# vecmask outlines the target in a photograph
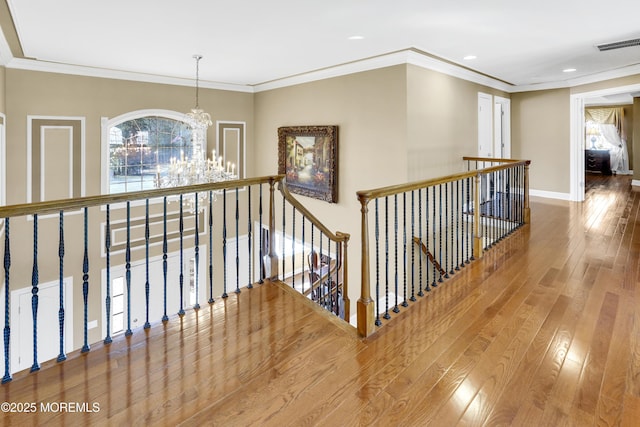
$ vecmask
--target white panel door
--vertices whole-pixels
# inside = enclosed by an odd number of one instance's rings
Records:
[[[11,292],[12,303],[11,312],[12,323],[11,338],[11,372],[17,372],[29,368],[33,365],[33,319],[31,286]],[[59,339],[60,335],[58,315],[59,309],[59,282],[50,282],[39,285],[38,292],[37,325],[37,358],[40,365],[44,362],[56,358],[59,354]],[[72,307],[72,289],[71,278],[66,278],[65,283],[65,327],[64,342],[65,352],[73,351],[72,338],[72,320],[73,316]]]
[[[479,92],[478,95],[478,157],[494,157],[493,148],[493,134],[492,130],[493,126],[493,100],[491,95]]]

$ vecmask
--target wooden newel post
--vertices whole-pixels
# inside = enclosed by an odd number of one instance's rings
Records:
[[[529,166],[531,162],[530,160],[526,160],[524,168],[525,172],[524,177],[524,223],[529,225],[530,221],[530,211],[529,188]]]
[[[362,218],[361,223],[361,297],[357,302],[357,326],[358,332],[361,336],[366,337],[372,334],[375,328],[374,309],[374,303],[371,298],[370,289],[370,270],[369,247],[368,214],[368,204],[369,200],[364,196],[358,195],[361,205]]]
[[[346,233],[337,232],[336,234],[339,238],[343,239],[339,247],[342,253],[338,256],[342,259],[342,278],[343,282],[342,289],[342,295],[344,306],[344,320],[349,322],[350,316],[350,302],[348,288],[348,243],[350,235]]]
[[[480,210],[481,188],[481,175],[479,172],[474,178],[474,213],[473,234],[474,236],[473,243],[474,256],[477,260],[483,256],[483,237],[481,234],[481,214]]]
[[[269,180],[270,189],[269,204],[269,237],[268,246],[269,250],[268,254],[265,258],[265,269],[267,276],[270,280],[278,280],[278,257],[275,251],[275,235],[276,231],[275,226],[275,202],[274,198],[275,188],[275,178],[271,177]]]

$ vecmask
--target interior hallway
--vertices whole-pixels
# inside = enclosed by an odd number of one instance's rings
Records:
[[[500,243],[492,251],[431,292],[385,326],[377,336],[362,343],[353,330],[277,283],[267,283],[207,306],[180,319],[173,317],[167,325],[155,324],[149,331],[135,330],[132,338],[117,337],[108,349],[98,343],[86,354],[73,353],[65,363],[47,362],[37,374],[20,373],[0,388],[6,402],[74,402],[99,403],[99,412],[78,413],[40,412],[33,414],[3,413],[4,425],[216,425],[228,426],[285,425],[355,426],[360,425],[398,426],[505,425],[540,426],[636,425],[640,415],[640,295],[638,259],[640,248],[640,194],[630,190],[629,177],[591,177],[586,200],[583,204],[537,199],[532,200],[531,223]]]

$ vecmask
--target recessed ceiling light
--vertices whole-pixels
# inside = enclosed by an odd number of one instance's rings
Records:
[[[477,58],[477,56],[473,55],[468,55],[462,58],[465,60],[472,60]]]
[[[354,35],[347,38],[350,40],[360,40],[364,39],[364,37],[359,35]]]
[[[577,70],[574,68],[567,68],[562,71],[565,73],[569,73],[574,72]]]

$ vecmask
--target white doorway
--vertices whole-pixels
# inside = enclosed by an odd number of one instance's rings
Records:
[[[29,368],[33,365],[33,325],[32,302],[32,287],[26,287],[11,292],[11,344],[10,348],[11,372],[14,373]],[[39,364],[52,359],[56,359],[60,353],[59,310],[60,306],[59,299],[59,280],[38,285],[37,336],[37,355]],[[65,318],[64,323],[64,345],[65,353],[73,352],[73,280],[71,276],[63,280]]]
[[[496,96],[494,98],[494,149],[493,151],[494,157],[507,159],[511,157],[511,145],[510,106],[510,99]]]
[[[570,95],[570,190],[569,199],[572,201],[584,201],[585,195],[585,166],[584,137],[585,117],[584,113],[585,101],[590,98],[595,98],[618,94],[640,92],[640,84],[633,85],[611,88],[597,91],[581,93]],[[635,180],[631,182],[633,186],[640,185]]]
[[[146,321],[146,260],[131,263],[130,272],[131,276],[130,297],[130,322],[128,317],[127,306],[126,269],[124,265],[113,266],[110,270],[110,296],[111,300],[110,315],[111,337],[125,332],[129,325],[132,330],[143,327]],[[193,308],[197,301],[201,306],[207,302],[206,261],[202,255],[208,249],[202,244],[199,250],[199,259],[198,290],[196,294],[195,253],[194,248],[184,249],[183,254],[183,277],[182,308],[186,311]],[[149,322],[153,324],[161,321],[164,314],[164,283],[163,260],[162,255],[149,258]],[[167,316],[171,317],[180,311],[180,259],[179,252],[168,253],[167,262]],[[106,269],[102,269],[102,319],[106,319]],[[106,321],[102,321],[102,336],[106,337]]]
[[[493,99],[492,95],[480,92],[478,92],[478,157],[494,157],[493,126]]]

